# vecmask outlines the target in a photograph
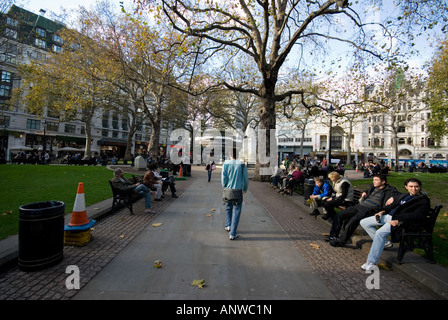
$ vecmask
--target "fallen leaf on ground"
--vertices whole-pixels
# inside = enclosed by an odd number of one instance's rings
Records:
[[[377,265],[379,269],[385,270],[388,271],[392,270],[386,265],[387,264],[381,263]]]
[[[160,260],[156,260],[154,263],[154,267],[157,268],[161,268],[162,266],[162,262]]]
[[[207,214],[208,218],[209,217],[213,216],[211,214]]]
[[[315,249],[320,249],[320,246],[316,244],[311,243],[310,246]]]
[[[123,239],[125,236],[124,235],[120,235],[119,238]]]
[[[328,236],[331,234],[327,233],[321,233],[322,236]]]
[[[152,226],[154,227],[158,227],[162,225],[162,223],[153,223]]]
[[[199,279],[201,280],[193,280],[191,284],[192,286],[196,286],[201,289],[203,289],[203,288],[205,285],[205,280],[203,279]]]
[[[212,209],[209,211],[215,212],[216,210],[217,209]]]

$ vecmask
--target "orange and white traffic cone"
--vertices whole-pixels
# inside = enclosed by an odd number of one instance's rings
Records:
[[[71,219],[70,223],[64,226],[64,245],[86,246],[92,239],[91,228],[96,222],[95,220],[89,220],[86,211],[84,189],[83,183],[81,181],[78,185],[77,195],[76,196]]]
[[[89,228],[97,221],[93,220],[89,220],[86,211],[84,188],[82,181],[78,185],[77,194],[75,200],[71,219],[68,225],[70,227],[78,227],[77,229]]]
[[[177,176],[176,180],[183,180],[187,179],[183,176],[183,167],[181,164],[180,167],[178,178]]]
[[[356,166],[356,172],[358,172],[358,166]]]

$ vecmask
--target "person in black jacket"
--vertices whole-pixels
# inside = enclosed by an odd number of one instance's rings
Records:
[[[391,245],[387,245],[390,234],[393,242],[399,242],[401,232],[400,227],[403,222],[414,222],[418,223],[426,220],[430,210],[430,200],[425,194],[421,193],[422,186],[421,181],[415,178],[410,178],[405,181],[405,187],[408,193],[400,193],[388,200],[385,209],[377,213],[373,216],[361,220],[360,224],[366,231],[373,240],[373,241],[366,263],[361,266],[364,270],[372,270],[378,262],[384,248],[391,247]],[[378,229],[376,228],[382,226]]]
[[[345,246],[346,243],[350,238],[358,226],[362,219],[373,215],[384,208],[388,199],[398,192],[396,189],[388,184],[387,183],[387,177],[379,174],[373,176],[373,186],[362,194],[362,199],[360,203],[356,205],[347,207],[346,209],[337,213],[333,221],[332,230],[330,233],[330,245],[337,247]],[[345,228],[341,235],[338,237],[340,231],[345,221],[347,221]]]

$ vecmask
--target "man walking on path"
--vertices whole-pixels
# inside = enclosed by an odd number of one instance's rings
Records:
[[[230,154],[230,160],[226,160],[223,165],[221,179],[223,189],[224,187],[223,196],[223,200],[225,203],[226,213],[225,226],[225,230],[229,232],[229,237],[231,241],[237,238],[237,229],[241,213],[243,198],[243,194],[246,193],[249,184],[248,173],[246,165],[240,161],[236,160],[236,148],[233,148]]]

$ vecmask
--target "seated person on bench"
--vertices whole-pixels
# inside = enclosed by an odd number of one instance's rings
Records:
[[[314,178],[315,184],[315,186],[309,200],[310,208],[314,210],[309,214],[312,215],[316,216],[320,214],[319,210],[318,209],[318,202],[325,200],[329,197],[331,197],[333,190],[328,181],[323,179],[320,177],[316,177]]]
[[[154,162],[149,165],[149,170],[153,172],[155,183],[160,183],[162,187],[161,189],[162,195],[160,196],[164,197],[164,193],[167,189],[169,187],[173,198],[179,198],[176,194],[175,181],[173,176],[168,177],[166,178],[162,178],[157,170],[158,169],[158,165]]]
[[[362,269],[370,271],[375,267],[380,258],[384,248],[389,248],[393,246],[392,242],[398,242],[400,238],[400,222],[407,221],[416,221],[414,222],[424,221],[430,210],[430,200],[425,194],[421,193],[421,181],[415,178],[409,178],[404,183],[407,193],[397,193],[387,201],[385,209],[377,213],[373,216],[362,219],[360,224],[366,231],[373,241],[366,263],[361,266]],[[388,239],[389,235],[391,235],[392,243]]]
[[[122,168],[117,168],[114,172],[114,177],[111,181],[114,188],[121,191],[129,191],[133,190],[138,193],[145,197],[145,213],[155,213],[149,209],[151,209],[151,194],[156,192],[151,192],[149,188],[142,184],[138,182],[134,184],[130,181],[128,179],[124,178],[124,174]]]
[[[328,178],[333,182],[333,189],[336,196],[331,196],[323,202],[323,206],[326,213],[322,218],[325,220],[334,219],[336,213],[335,208],[338,208],[340,206],[346,206],[352,203],[354,196],[354,190],[352,185],[349,180],[345,178],[340,176],[340,174],[335,171],[333,171],[328,174]]]

